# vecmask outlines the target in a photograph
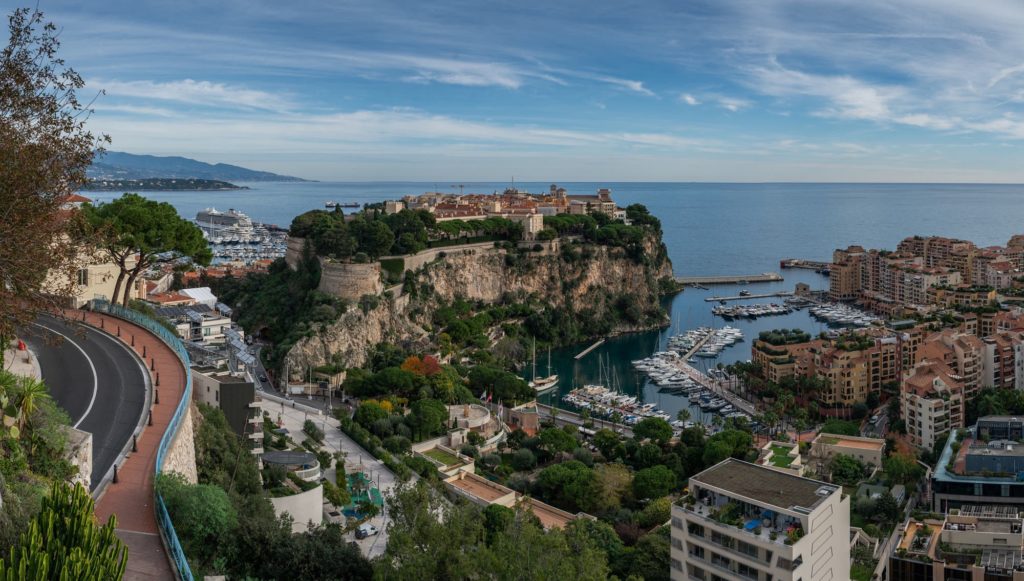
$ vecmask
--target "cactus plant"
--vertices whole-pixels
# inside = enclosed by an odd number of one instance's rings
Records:
[[[119,580],[124,576],[127,560],[127,549],[115,535],[116,517],[112,516],[105,525],[99,526],[94,515],[94,503],[85,488],[78,483],[73,487],[67,483],[55,482],[48,496],[43,499],[41,509],[25,532],[21,534],[19,543],[11,548],[8,559],[0,559],[0,581],[31,579],[59,581],[84,580],[88,581]]]

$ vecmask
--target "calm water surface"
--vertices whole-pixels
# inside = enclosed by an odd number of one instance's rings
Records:
[[[969,239],[983,246],[1005,243],[1013,233],[1024,233],[1024,185],[900,184],[792,184],[596,183],[559,183],[573,194],[594,193],[598,187],[610,187],[618,204],[643,203],[662,220],[665,240],[677,275],[751,274],[777,270],[781,258],[829,259],[832,249],[858,243],[866,247],[892,248],[907,235],[941,235]],[[543,397],[551,401],[575,385],[598,381],[601,368],[609,369],[623,391],[640,394],[671,414],[689,403],[685,398],[660,394],[633,372],[630,361],[650,355],[669,335],[699,326],[727,324],[711,315],[712,304],[702,299],[715,294],[736,295],[742,287],[757,293],[792,289],[796,282],[806,282],[816,289],[827,288],[827,280],[811,271],[784,271],[785,282],[713,287],[710,291],[688,289],[667,303],[674,324],[662,332],[641,333],[612,339],[578,362],[573,357],[586,346],[576,346],[552,352],[552,362],[562,379],[558,392]],[[448,183],[345,183],[313,182],[305,183],[248,183],[250,190],[223,192],[145,192],[145,196],[174,204],[182,215],[192,219],[197,211],[209,207],[240,209],[258,221],[287,226],[295,215],[322,206],[326,200],[367,203],[430,191],[459,191]],[[751,342],[759,331],[780,327],[799,328],[816,333],[824,328],[803,311],[783,316],[729,322],[744,331],[747,340],[725,350],[717,359],[698,360],[703,366],[749,359]],[[465,192],[487,193],[506,188],[508,183],[463,183]],[[518,188],[533,192],[547,191],[548,183],[516,183]],[[108,201],[113,194],[93,192],[88,196]],[[778,302],[782,299],[760,299],[743,302]],[[539,367],[546,367],[546,358],[542,355]]]

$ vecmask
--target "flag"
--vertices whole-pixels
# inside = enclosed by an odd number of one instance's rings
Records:
[[[488,397],[488,394],[486,390],[482,393],[482,394],[480,398],[481,401],[487,401]]]
[[[489,394],[488,393],[487,400],[486,400],[489,404],[492,400],[493,396],[493,392]]]

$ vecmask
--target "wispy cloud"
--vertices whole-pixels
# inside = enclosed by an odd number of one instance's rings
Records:
[[[127,81],[92,79],[87,84],[91,88],[104,89],[111,98],[132,98],[183,103],[200,106],[254,109],[272,111],[283,111],[291,109],[294,105],[282,96],[264,91],[214,82],[189,79],[163,82],[145,80]]]
[[[746,99],[724,96],[719,96],[714,98],[719,106],[732,112],[736,112],[749,107],[754,103]]]
[[[691,106],[695,106],[701,104],[701,101],[691,94],[687,93],[682,93],[679,97],[680,101],[686,104]]]

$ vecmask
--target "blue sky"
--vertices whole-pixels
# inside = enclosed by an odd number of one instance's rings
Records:
[[[87,79],[86,99],[101,89],[89,126],[113,137],[113,150],[194,157],[326,180],[523,180],[1024,182],[1024,114],[1024,6],[1017,1],[905,0],[899,2],[810,0],[628,1],[352,1],[178,0],[173,2],[41,0],[41,9],[62,28],[63,56]]]

